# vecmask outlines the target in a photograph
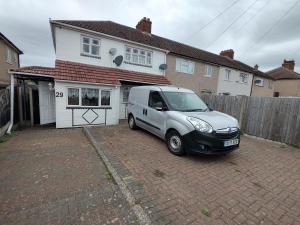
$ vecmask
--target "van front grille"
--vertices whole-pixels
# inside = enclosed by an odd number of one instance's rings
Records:
[[[219,133],[215,132],[217,133],[215,134],[217,138],[222,139],[230,139],[234,138],[238,135],[239,131],[237,131],[239,130],[235,131],[231,133]]]

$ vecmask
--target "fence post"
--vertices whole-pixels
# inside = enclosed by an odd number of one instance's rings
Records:
[[[241,96],[241,101],[240,105],[241,103],[239,118],[239,126],[241,130],[243,130],[243,126],[242,128],[245,111],[247,98],[246,96]]]

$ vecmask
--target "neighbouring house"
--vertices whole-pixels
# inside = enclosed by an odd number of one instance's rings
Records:
[[[252,87],[251,96],[258,96],[273,97],[274,93],[274,87],[275,79],[271,76],[266,73],[262,72],[263,71],[258,70],[258,66],[257,63],[254,67],[254,73],[253,71],[254,76],[252,84]]]
[[[18,48],[18,47],[5,36],[0,32],[0,56],[1,54],[0,61],[0,89],[5,88],[10,85],[10,79],[9,72],[8,74],[9,69],[13,69],[18,68],[20,64],[19,61],[19,55],[24,53]]]
[[[274,97],[280,97],[284,96],[289,97],[293,96],[300,97],[300,74],[294,71],[295,64],[295,60],[284,60],[282,66],[266,72],[267,75],[271,77],[275,80],[274,85]]]

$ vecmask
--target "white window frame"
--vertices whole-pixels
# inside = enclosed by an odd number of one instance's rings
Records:
[[[94,58],[98,58],[100,59],[101,41],[99,38],[96,38],[84,35],[81,35],[81,56],[85,56]],[[94,46],[98,47],[98,54],[92,54],[92,47]],[[88,45],[89,47],[89,51],[88,53],[84,51],[83,45]],[[89,43],[88,44],[83,42],[84,38],[85,38],[89,39]],[[98,44],[93,44],[93,41],[98,41]]]
[[[205,64],[204,67],[204,76],[207,77],[211,77],[213,74],[213,66],[208,64]]]
[[[92,108],[100,108],[98,107],[106,108],[104,107],[110,108],[112,104],[112,91],[111,89],[103,88],[86,87],[86,86],[81,87],[75,86],[77,87],[68,86],[67,89],[66,103],[67,107],[75,107]],[[96,106],[83,106],[82,103],[82,88],[93,89],[97,89],[99,94],[98,99],[98,105]],[[77,105],[69,105],[68,102],[68,89],[79,89],[79,104]],[[101,105],[101,95],[102,91],[108,91],[110,94],[110,104],[108,105]]]
[[[125,63],[137,65],[141,66],[152,67],[153,61],[153,51],[136,47],[125,45],[124,60]],[[134,56],[135,57],[137,58],[137,61],[133,61]],[[138,51],[136,52],[134,54],[134,51]]]
[[[239,79],[240,83],[247,84],[248,82],[249,75],[243,72],[241,72],[239,76],[240,81]],[[244,81],[242,78],[244,74],[246,76],[244,77],[245,79]]]
[[[230,80],[231,76],[231,70],[229,69],[225,69],[224,80],[227,81],[231,81],[231,78]]]
[[[5,52],[5,59],[6,63],[12,64],[12,49],[11,48],[7,46]]]
[[[264,79],[256,77],[254,83],[256,86],[263,87],[264,85]],[[256,81],[260,81],[260,83],[256,83]]]
[[[194,74],[195,70],[195,62],[181,58],[176,58],[176,71],[181,73],[190,74]],[[187,69],[184,69],[185,68]]]

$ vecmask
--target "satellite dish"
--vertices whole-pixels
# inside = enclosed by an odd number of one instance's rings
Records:
[[[116,57],[113,61],[117,66],[120,66],[123,60],[123,56],[121,55],[120,55]]]
[[[167,64],[161,64],[159,67],[160,70],[166,70],[167,68]]]
[[[117,50],[116,48],[112,48],[109,50],[109,54],[111,54],[113,56],[116,54]]]

